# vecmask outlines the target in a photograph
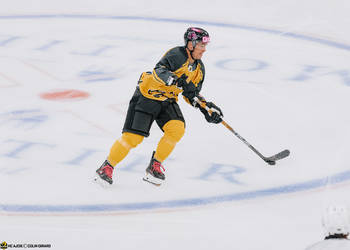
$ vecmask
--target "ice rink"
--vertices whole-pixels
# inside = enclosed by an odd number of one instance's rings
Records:
[[[325,207],[332,204],[350,205],[350,149],[349,145],[350,67],[350,1],[295,1],[249,0],[188,2],[183,0],[173,3],[161,1],[68,1],[4,0],[0,12],[0,241],[10,244],[51,244],[51,249],[186,249],[289,250],[302,249],[323,238],[321,216]],[[114,141],[120,137],[129,101],[141,72],[151,70],[168,49],[183,44],[183,34],[189,26],[202,27],[210,33],[211,41],[202,60],[206,67],[206,77],[201,94],[221,108],[226,122],[264,155],[269,156],[288,148],[292,155],[270,167],[221,124],[208,124],[201,113],[189,105],[180,97],[179,104],[186,118],[186,133],[164,165],[167,182],[159,188],[143,182],[142,178],[152,153],[163,133],[155,123],[149,136],[116,167],[112,188],[104,189],[93,182],[94,173],[106,158]]]

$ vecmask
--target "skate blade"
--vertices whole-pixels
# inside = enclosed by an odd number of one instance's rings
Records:
[[[163,180],[156,178],[150,174],[146,172],[146,174],[144,178],[143,176],[143,180],[152,184],[156,186],[159,186],[164,183],[164,180]]]
[[[108,188],[112,186],[113,185],[104,180],[100,178],[98,174],[96,174],[93,180],[95,180],[93,181],[99,185],[104,188]]]

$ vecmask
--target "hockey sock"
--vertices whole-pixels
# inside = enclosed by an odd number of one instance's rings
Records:
[[[117,140],[113,145],[111,148],[110,153],[107,159],[112,166],[116,165],[126,157],[130,150],[130,149],[134,148],[139,144],[141,143],[144,137],[143,136],[131,133],[126,132],[124,133],[123,133],[122,137]]]
[[[183,122],[179,120],[172,120],[168,122],[163,126],[164,135],[160,140],[158,144],[154,158],[161,162],[162,162],[168,157],[175,147],[177,142],[181,139],[184,134],[185,131],[185,127]]]

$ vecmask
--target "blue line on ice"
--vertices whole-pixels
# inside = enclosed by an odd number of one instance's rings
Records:
[[[157,209],[169,209],[189,207],[200,206],[224,202],[228,202],[252,199],[285,194],[293,193],[310,190],[340,183],[350,180],[350,171],[346,171],[327,177],[308,181],[300,183],[264,189],[246,192],[234,193],[230,194],[199,198],[183,199],[162,201],[130,203],[114,204],[103,204],[81,205],[0,205],[0,211],[7,212],[28,212],[46,212],[50,213],[65,212],[83,212],[87,213],[92,212],[112,212],[133,211],[137,211]]]
[[[137,211],[157,209],[169,209],[199,206],[224,202],[237,201],[298,192],[310,190],[340,183],[345,182],[350,180],[350,171],[345,171],[331,176],[299,183],[276,187],[246,192],[236,193],[199,198],[183,199],[164,201],[115,204],[68,205],[21,205],[11,204],[13,205],[0,204],[0,211],[5,212],[12,212],[21,213],[32,212],[36,213],[45,212],[52,213],[59,212],[87,212],[110,212]],[[62,14],[58,15],[26,15],[0,16],[0,19],[43,19],[52,18],[67,19],[71,18],[76,19],[101,19],[138,20],[156,22],[189,23],[212,26],[216,26],[234,29],[240,29],[249,30],[255,32],[263,32],[276,35],[309,41],[344,50],[350,51],[350,45],[345,44],[296,33],[285,33],[282,31],[251,26],[214,22],[177,19],[146,17],[122,16],[92,15],[71,15]]]
[[[158,22],[181,23],[187,23],[203,25],[211,26],[215,26],[227,28],[249,30],[255,32],[262,32],[276,35],[308,41],[321,44],[332,47],[345,50],[350,51],[350,45],[329,40],[292,32],[287,32],[274,29],[264,28],[254,26],[225,23],[217,22],[203,21],[183,19],[161,18],[152,17],[132,16],[121,16],[101,15],[67,14],[42,14],[38,15],[4,15],[0,16],[0,19],[109,19],[124,20],[143,21]]]

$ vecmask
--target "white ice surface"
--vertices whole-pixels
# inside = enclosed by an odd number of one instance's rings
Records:
[[[193,2],[179,1],[175,4],[158,1],[134,1],[129,3],[117,1],[12,1],[3,2],[0,12],[0,240],[13,244],[30,243],[50,243],[53,249],[263,249],[302,249],[322,238],[321,215],[324,207],[332,203],[350,204],[349,172],[350,152],[349,143],[350,45],[348,1],[249,1]],[[277,163],[276,167],[268,166],[223,126],[207,124],[200,113],[182,100],[178,101],[186,118],[186,133],[169,159],[165,162],[167,183],[158,189],[141,181],[151,153],[162,134],[155,123],[151,135],[122,162],[114,175],[115,183],[112,188],[105,190],[91,182],[94,172],[106,157],[112,144],[120,135],[128,103],[141,72],[151,69],[168,48],[182,44],[183,31],[190,25],[203,26],[211,34],[212,40],[203,59],[206,66],[206,77],[202,94],[222,108],[227,122],[266,156],[287,148],[291,150],[291,156]],[[44,93],[68,89],[80,90],[89,93],[89,98],[78,100],[54,101],[39,98]]]

